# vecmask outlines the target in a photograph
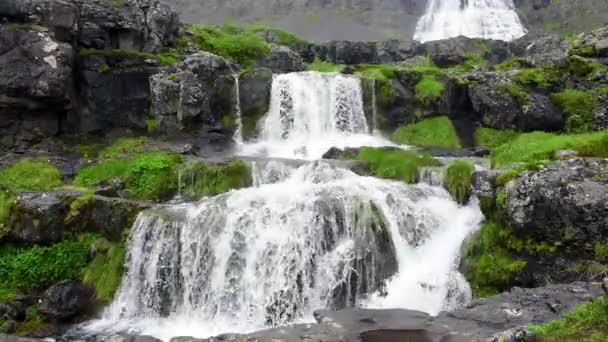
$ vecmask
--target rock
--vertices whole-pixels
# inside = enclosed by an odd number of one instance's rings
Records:
[[[511,44],[516,54],[524,58],[530,63],[535,66],[548,65],[553,65],[563,67],[567,65],[569,60],[569,49],[568,42],[557,35],[550,35],[542,36],[533,35],[529,36],[525,36],[515,41]]]
[[[7,302],[7,310],[5,314],[5,317],[10,320],[19,321],[23,321],[26,317],[26,312],[27,308],[34,304],[36,300],[34,297],[28,296],[19,296]]]
[[[18,328],[19,324],[16,321],[12,320],[6,320],[8,321],[3,321],[0,325],[0,341],[5,341],[7,340],[2,340],[3,336],[7,336],[2,334],[6,333],[11,334],[15,332]]]
[[[272,45],[269,54],[257,62],[258,66],[270,69],[272,72],[279,73],[284,73],[302,71],[305,69],[302,59],[299,55],[288,47],[280,45]]]
[[[84,230],[102,233],[105,236],[114,241],[120,241],[123,231],[130,228],[133,224],[139,212],[150,207],[150,203],[135,201],[119,198],[112,198],[100,196],[92,196],[88,204],[82,207],[73,222]]]
[[[7,335],[0,333],[0,341],[5,342],[42,342],[43,340],[38,339],[34,338],[15,336],[11,335]],[[17,324],[14,322],[13,322],[13,323]]]
[[[608,129],[608,94],[600,94],[598,97],[599,105],[593,110],[593,119],[592,128],[595,130],[604,130]]]
[[[466,60],[469,54],[477,54],[494,64],[498,63],[512,56],[509,50],[508,43],[499,41],[473,39],[462,36],[452,38],[426,42],[417,46],[416,54],[428,56],[437,66],[444,67],[448,67],[461,64]]]
[[[605,171],[608,166],[608,160],[604,159],[582,158],[575,158],[567,160],[554,162],[546,166],[543,170],[536,172],[527,172],[514,181],[507,184],[506,189],[506,203],[509,220],[512,226],[519,230],[524,230],[535,236],[538,241],[546,241],[563,242],[567,248],[573,251],[578,255],[593,255],[593,247],[596,241],[602,241],[608,237],[608,232],[605,228],[608,224],[606,220],[608,216],[608,176]]]
[[[88,308],[93,302],[95,295],[95,291],[79,282],[73,281],[65,281],[48,288],[42,295],[38,306],[41,315],[44,321],[57,323],[66,322],[78,315]]]
[[[4,145],[13,146],[25,143],[26,148],[46,137],[57,135],[60,130],[60,122],[62,114],[70,107],[70,94],[72,90],[73,50],[70,45],[56,40],[48,32],[25,28],[11,28],[0,24],[0,91],[0,133],[4,138]]]
[[[157,121],[159,132],[176,133],[182,131],[197,131],[204,127],[208,130],[226,128],[221,125],[224,121],[223,115],[228,115],[229,121],[234,122],[233,114],[234,82],[233,70],[235,66],[223,58],[207,52],[200,52],[187,56],[183,62],[164,68],[161,73],[154,75],[150,78],[150,84],[152,95],[153,114]]]
[[[472,187],[472,194],[480,198],[484,198],[490,200],[495,199],[496,189],[496,172],[491,170],[483,170],[481,171],[475,171],[472,175],[471,183]]]
[[[268,111],[270,104],[270,99],[272,86],[273,74],[271,70],[264,68],[257,68],[246,71],[239,76],[239,89],[243,130],[243,136],[246,140],[256,137],[256,129],[260,120]]]
[[[150,336],[113,336],[109,338],[108,338],[106,342],[161,342],[161,340],[155,338]]]
[[[554,159],[559,160],[563,160],[575,158],[579,156],[578,152],[574,150],[567,149],[565,150],[561,150],[555,151],[554,155]]]
[[[97,195],[109,197],[120,197],[119,192],[124,189],[125,185],[124,181],[117,177],[104,181],[99,182],[96,186],[95,194]]]
[[[418,43],[409,41],[391,40],[374,42],[334,40],[317,45],[311,45],[301,46],[298,52],[306,62],[311,62],[317,59],[337,64],[344,64],[348,65],[361,64],[374,64],[383,63],[387,64],[399,62],[407,59],[413,57]]]
[[[599,41],[595,44],[595,48],[597,52],[599,57],[608,57],[608,38],[605,38]]]
[[[51,28],[58,39],[68,42],[77,29],[79,13],[79,9],[74,2],[67,0],[4,0],[0,6],[0,16],[8,17],[17,22],[26,21],[36,25],[39,25]]]

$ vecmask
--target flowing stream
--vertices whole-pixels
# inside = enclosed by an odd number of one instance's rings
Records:
[[[513,0],[429,0],[425,14],[418,20],[414,39],[423,42],[450,38],[462,35],[471,38],[483,38],[509,41],[523,36],[527,32],[514,9]]]
[[[80,329],[100,335],[128,331],[169,340],[173,336],[206,337],[229,332],[246,332],[296,322],[310,322],[315,309],[360,306],[379,308],[396,307],[422,310],[432,314],[464,304],[470,299],[470,288],[456,269],[459,249],[464,238],[478,227],[482,217],[476,202],[459,207],[442,187],[422,183],[414,185],[359,175],[335,163],[319,160],[322,153],[331,146],[389,145],[382,137],[372,135],[364,113],[360,81],[354,77],[307,72],[275,76],[270,110],[261,124],[260,140],[242,143],[240,154],[257,157],[251,163],[253,186],[191,203],[163,206],[141,213],[130,233],[125,276],[112,304],[105,310],[102,319],[88,323]]]

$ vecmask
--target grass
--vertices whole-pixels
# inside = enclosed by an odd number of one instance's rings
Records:
[[[439,164],[429,153],[421,153],[416,151],[392,150],[381,148],[364,147],[359,150],[358,159],[369,162],[373,175],[378,177],[399,180],[408,183],[416,183],[418,179],[418,168],[425,166],[438,166]]]
[[[177,167],[181,160],[180,156],[176,154],[164,152],[146,152],[129,158],[112,158],[104,160],[96,164],[81,169],[74,179],[74,185],[89,188],[93,188],[98,183],[115,177],[119,177],[125,181],[127,191],[134,197],[140,199],[160,199],[172,195],[175,191],[177,187]]]
[[[554,320],[541,325],[531,325],[530,329],[538,334],[543,341],[576,341],[603,342],[608,340],[608,301],[607,297],[600,297],[591,302],[577,305],[572,311],[565,314],[561,320]]]
[[[102,302],[109,303],[112,299],[121,282],[124,268],[125,249],[122,243],[116,242],[110,242],[102,238],[94,241],[90,248],[93,259],[84,269],[82,278],[84,283],[95,289],[96,298]]]
[[[474,166],[470,161],[458,160],[450,163],[446,171],[445,178],[445,182],[448,191],[459,204],[463,204],[467,202],[471,193],[471,177],[474,171]]]
[[[475,67],[487,64],[489,62],[478,53],[465,53],[465,60],[462,64],[449,68],[454,72],[469,72],[475,69]]]
[[[173,64],[177,62],[177,55],[174,51],[169,51],[163,52],[156,54],[129,49],[81,49],[78,53],[82,56],[94,56],[117,57],[139,57],[139,58],[155,60],[162,65],[169,65]],[[109,67],[108,67],[105,72],[109,71]],[[98,70],[103,73],[103,70]]]
[[[475,144],[478,146],[482,146],[492,150],[500,146],[513,140],[518,137],[521,133],[517,131],[513,130],[501,130],[489,128],[480,127],[475,130],[474,135]]]
[[[608,67],[589,59],[577,56],[572,56],[569,58],[568,71],[577,79],[585,79],[590,77],[594,75],[598,72],[608,70]]]
[[[593,111],[598,104],[597,96],[591,91],[585,91],[573,89],[565,89],[564,91],[557,93],[553,93],[551,96],[553,100],[567,115],[566,129],[570,132],[585,132],[589,130],[593,120]]]
[[[541,160],[552,160],[555,152],[559,150],[570,149],[577,151],[581,156],[598,157],[608,157],[608,132],[605,131],[601,132],[578,134],[559,134],[540,132],[522,133],[514,139],[494,149],[491,154],[493,166],[497,168],[516,162],[533,162]]]
[[[9,218],[10,214],[10,209],[16,198],[10,191],[4,191],[0,190],[0,227],[5,226]],[[3,230],[4,229],[0,228],[0,241],[3,236]]]
[[[497,89],[507,94],[517,102],[520,107],[528,104],[529,102],[528,92],[521,86],[517,84],[510,83],[504,84],[497,86]]]
[[[520,164],[515,167],[508,170],[502,173],[496,177],[496,184],[499,186],[503,186],[512,180],[517,178],[525,171],[538,171],[545,167],[549,162],[549,160],[540,160],[538,161],[534,161]]]
[[[201,162],[194,162],[185,164],[180,170],[181,178],[183,183],[180,190],[182,195],[192,198],[199,198],[205,196],[215,195],[235,189],[247,187],[252,184],[251,171],[248,165],[244,161],[236,160],[227,164],[221,165],[211,165]]]
[[[555,84],[559,82],[561,77],[561,73],[556,67],[548,66],[541,66],[543,67],[531,68],[523,68],[519,70],[515,77],[516,80],[519,84],[524,85],[534,86],[545,89],[550,87]]]
[[[310,43],[306,39],[290,32],[281,29],[260,25],[255,25],[243,28],[243,32],[251,32],[259,34],[262,33],[271,33],[275,35],[278,39],[278,44],[290,46],[297,44],[303,44]]]
[[[99,157],[104,158],[116,157],[121,155],[137,153],[142,151],[142,147],[147,143],[147,139],[143,137],[136,138],[120,138],[115,141],[109,146],[103,149],[99,153]]]
[[[330,62],[323,61],[318,58],[315,58],[315,59],[312,63],[308,63],[306,66],[308,71],[327,72],[341,72],[345,69],[345,65],[332,63]]]
[[[400,127],[393,133],[393,140],[401,144],[430,147],[439,147],[451,149],[455,149],[462,148],[457,134],[451,121],[448,117],[442,116],[421,121],[417,123]]]
[[[48,190],[62,185],[62,178],[58,169],[46,160],[39,158],[34,159],[30,158],[25,158],[17,161],[7,168],[0,170],[0,188],[24,190]]]
[[[425,76],[415,85],[415,96],[416,100],[426,105],[431,104],[436,101],[441,97],[443,93],[445,88],[442,82],[434,76]]]
[[[355,74],[363,77],[367,77],[382,81],[383,80],[387,80],[396,77],[398,72],[401,70],[404,70],[404,68],[399,66],[384,64],[356,64],[356,70]]]
[[[494,69],[498,71],[503,71],[525,67],[529,67],[530,65],[531,64],[524,59],[519,57],[514,57],[506,60],[494,66]]]

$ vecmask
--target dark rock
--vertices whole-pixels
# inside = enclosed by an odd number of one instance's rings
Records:
[[[305,70],[302,58],[295,52],[288,47],[281,45],[273,45],[268,55],[257,62],[257,65],[261,67],[267,68],[276,73],[284,73],[301,71]]]
[[[348,148],[342,149],[335,147],[333,147],[323,154],[322,159],[333,159],[337,160],[342,159],[357,159],[357,156],[359,152],[360,148]]]
[[[418,43],[409,41],[391,40],[376,42],[352,41],[334,41],[336,40],[321,44],[301,46],[298,52],[306,62],[312,62],[315,58],[333,63],[350,65],[359,64],[372,64],[383,63],[387,64],[399,62],[407,59],[413,57]]]
[[[254,138],[256,134],[256,129],[259,121],[268,111],[270,104],[270,100],[273,75],[271,70],[263,68],[255,68],[247,71],[240,75],[239,80],[239,89],[243,130],[243,137],[246,139]]]
[[[79,282],[73,281],[67,281],[54,285],[45,291],[41,297],[38,307],[44,321],[57,323],[67,321],[83,312],[93,302],[95,295],[93,290]]]
[[[484,170],[480,171],[475,171],[472,176],[471,182],[472,188],[472,194],[480,198],[484,198],[489,200],[493,200],[495,196],[496,190],[496,172],[488,170]]]
[[[120,197],[119,192],[124,189],[125,185],[124,181],[117,177],[111,179],[97,183],[95,193],[97,195],[109,197]]]
[[[4,316],[8,309],[8,307],[6,303],[0,302],[0,318]]]
[[[116,337],[112,337],[107,341],[110,342],[161,342],[161,340],[155,338],[150,336],[114,336]]]
[[[130,228],[134,222],[139,212],[150,207],[150,203],[141,202],[117,198],[112,198],[100,196],[93,196],[90,200],[87,205],[80,209],[79,213],[73,221],[84,230],[102,233],[111,240],[120,241],[123,231]]]
[[[506,201],[509,220],[514,228],[527,232],[539,241],[547,241],[564,242],[565,248],[570,249],[578,255],[593,255],[593,247],[596,241],[600,241],[608,237],[608,232],[605,228],[608,224],[608,177],[606,170],[608,163],[607,159],[576,158],[567,160],[554,162],[548,165],[542,171],[525,173],[516,180],[507,184],[506,189]]]
[[[0,16],[9,17],[11,21],[22,22],[26,21],[30,23],[47,27],[52,29],[56,37],[64,41],[69,41],[72,36],[77,30],[79,10],[74,2],[67,0],[4,0],[0,6]]]
[[[0,324],[0,341],[4,341],[6,340],[2,340],[3,336],[7,336],[2,334],[6,333],[9,334],[15,333],[19,326],[19,325],[16,321],[12,320],[7,320]]]
[[[26,312],[27,308],[34,304],[36,300],[34,297],[28,296],[20,296],[11,300],[6,303],[7,307],[7,310],[4,316],[10,320],[19,321],[23,321],[26,317]]]
[[[234,66],[224,58],[205,52],[201,52],[187,56],[185,60],[175,65],[163,69],[161,73],[154,75],[150,78],[150,84],[152,96],[153,113],[157,121],[159,131],[173,133],[184,131],[196,131],[204,126],[207,130],[222,129],[223,115],[229,115],[234,123],[234,103],[225,104],[226,101],[231,102],[234,97]]]
[[[592,126],[594,130],[603,130],[608,129],[608,94],[600,94],[598,97],[599,102],[598,106],[594,109],[593,114],[593,122]]]
[[[563,112],[556,106],[550,97],[545,94],[535,93],[529,93],[529,104],[522,106],[522,112],[516,123],[516,127],[521,130],[527,131],[540,130],[548,131],[559,130],[563,128],[565,124],[565,120]]]
[[[557,35],[527,35],[511,43],[512,49],[516,55],[524,58],[534,66],[549,65],[553,65],[562,67],[568,65],[569,55],[569,49],[568,42],[564,39]]]
[[[477,54],[493,64],[498,63],[512,56],[508,47],[508,43],[499,41],[473,39],[462,36],[452,38],[426,42],[417,46],[416,53],[419,55],[426,55],[437,65],[441,67],[448,67],[461,64],[466,60],[469,54]]]

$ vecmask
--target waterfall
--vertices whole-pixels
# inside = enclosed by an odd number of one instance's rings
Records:
[[[483,38],[509,41],[520,37],[527,33],[514,9],[513,0],[429,0],[425,14],[418,20],[414,39],[423,42],[454,37],[462,35],[473,38]]]
[[[243,131],[242,114],[240,96],[239,77],[238,73],[235,72],[233,76],[235,81],[235,110],[234,108],[236,121],[235,126],[235,130],[233,138],[237,144],[243,144]]]
[[[393,146],[391,142],[381,137],[368,135],[369,127],[364,112],[361,82],[360,78],[336,73],[300,72],[273,76],[270,106],[269,111],[263,119],[259,141],[243,146],[240,154],[279,157],[284,158],[319,159],[330,147],[383,146]]]
[[[360,83],[356,78],[335,74],[296,73],[274,76],[271,107],[263,123],[259,142],[242,144],[241,153],[249,153],[253,186],[190,203],[163,205],[140,213],[130,232],[123,281],[113,301],[100,320],[89,322],[77,329],[91,335],[104,336],[127,331],[168,340],[176,336],[206,337],[227,333],[243,333],[296,322],[312,322],[314,309],[338,309],[353,306],[407,308],[436,314],[442,310],[464,305],[470,298],[470,288],[457,269],[459,250],[463,240],[479,226],[482,216],[476,201],[460,207],[442,187],[422,183],[412,185],[401,182],[359,175],[334,162],[320,160],[294,160],[300,156],[316,159],[326,146],[381,144],[387,141],[370,135],[363,111]],[[286,155],[293,159],[279,159]]]

